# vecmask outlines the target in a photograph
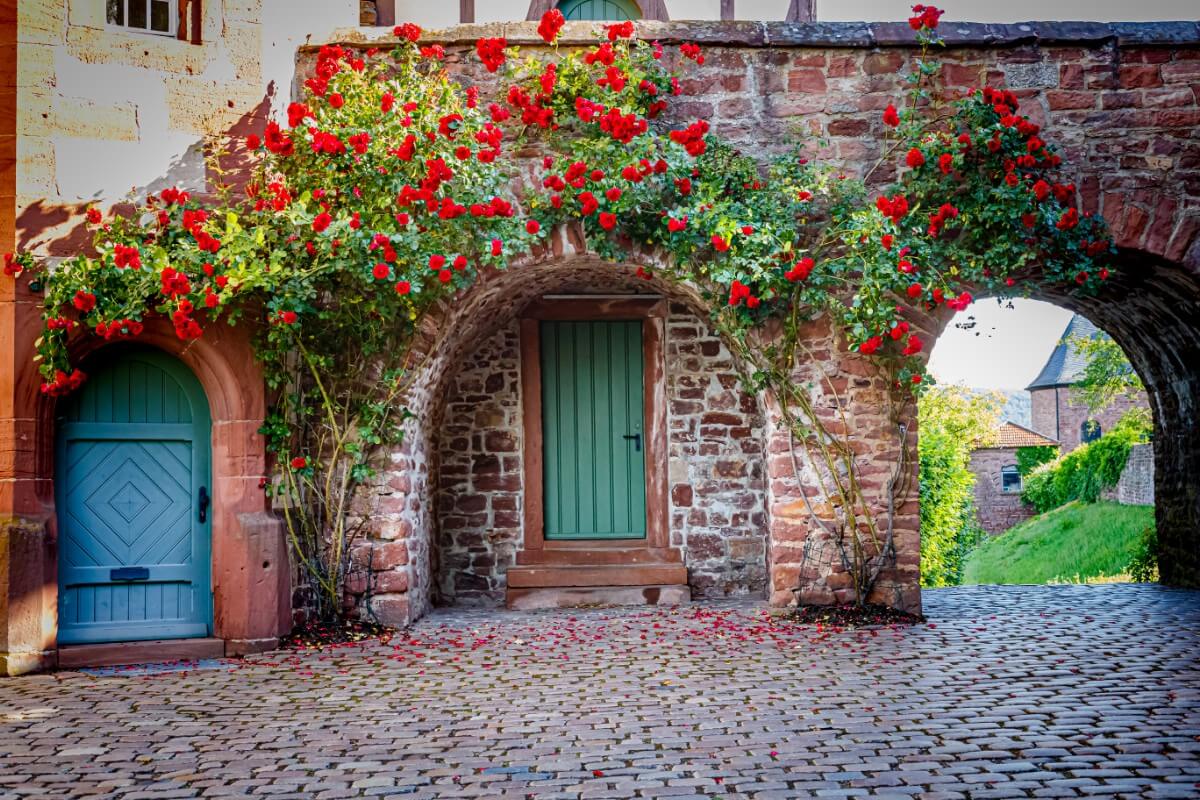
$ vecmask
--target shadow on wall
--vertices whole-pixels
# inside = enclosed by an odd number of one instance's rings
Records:
[[[218,197],[220,184],[224,182],[234,199],[243,192],[249,181],[255,159],[245,147],[244,140],[247,135],[261,132],[269,116],[276,88],[272,82],[260,101],[220,134],[197,141],[168,165],[160,177],[144,187],[135,188],[124,198],[111,206],[112,213],[126,215],[136,213],[138,206],[148,196],[170,187],[189,189],[197,200],[214,200]],[[83,253],[93,255],[92,234],[84,215],[89,206],[102,203],[105,198],[97,195],[92,202],[59,203],[43,198],[38,199],[21,209],[16,219],[17,247],[54,258],[67,258]]]

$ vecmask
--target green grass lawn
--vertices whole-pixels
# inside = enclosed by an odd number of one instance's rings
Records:
[[[1105,502],[1090,504],[1073,502],[1023,522],[998,536],[985,541],[968,555],[964,570],[963,584],[1000,584],[1093,583],[1129,580],[1126,570],[1137,550],[1142,531],[1154,524],[1154,508],[1147,506],[1126,506]]]

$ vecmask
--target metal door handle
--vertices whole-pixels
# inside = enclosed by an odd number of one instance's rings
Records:
[[[200,486],[198,494],[199,515],[198,516],[199,522],[204,523],[207,519],[207,511],[210,501],[210,497],[205,486]]]
[[[625,435],[622,437],[627,440],[634,440],[635,444],[635,450],[640,452],[642,448],[642,437],[640,433],[637,434]]]

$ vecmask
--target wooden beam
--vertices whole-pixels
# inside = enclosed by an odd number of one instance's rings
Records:
[[[474,0],[460,0],[460,23],[475,23],[475,4]]]
[[[787,14],[786,21],[793,22],[811,22],[815,20],[815,12],[816,0],[791,0]]]
[[[721,0],[720,7],[720,19],[723,21],[731,21],[736,18],[735,11],[735,0]]]
[[[546,12],[555,7],[555,0],[531,0],[527,14],[526,20],[531,21],[539,21]]]
[[[376,11],[377,15],[376,26],[389,27],[396,25],[395,0],[376,0]]]

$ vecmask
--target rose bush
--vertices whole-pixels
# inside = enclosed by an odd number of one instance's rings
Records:
[[[710,303],[715,324],[743,359],[748,390],[771,390],[788,429],[819,475],[819,489],[836,513],[813,514],[853,576],[860,601],[892,557],[891,514],[909,490],[903,459],[887,489],[885,520],[858,485],[855,456],[846,436],[831,436],[793,376],[804,347],[801,324],[825,315],[837,323],[849,348],[878,362],[894,390],[892,415],[897,422],[922,379],[923,348],[915,320],[940,307],[966,308],[974,291],[1009,295],[1049,281],[1089,292],[1108,275],[1104,260],[1112,251],[1100,221],[1076,212],[1074,187],[1059,177],[1060,159],[1008,91],[989,87],[950,99],[937,89],[933,48],[940,10],[918,5],[910,21],[922,46],[907,95],[884,111],[884,156],[859,179],[806,159],[802,148],[764,164],[723,143],[702,119],[670,123],[670,102],[682,92],[677,69],[700,70],[705,54],[691,43],[668,55],[662,45],[636,39],[633,23],[609,25],[596,46],[518,59],[503,39],[481,39],[474,53],[494,79],[485,87],[461,85],[446,73],[440,44],[421,45],[419,27],[397,26],[397,45],[386,52],[325,47],[285,125],[274,122],[244,143],[256,162],[242,198],[229,191],[203,201],[168,189],[134,215],[107,217],[89,210],[95,248],[43,275],[45,331],[37,346],[47,394],[70,392],[86,379],[70,361],[71,341],[78,335],[135,338],[148,314],[167,316],[181,339],[201,337],[207,324],[252,315],[258,325],[258,352],[277,398],[264,428],[277,474],[269,489],[278,494],[292,542],[327,614],[341,611],[349,551],[365,517],[350,512],[356,493],[372,476],[375,453],[400,439],[406,381],[420,370],[410,349],[423,314],[470,286],[481,268],[503,268],[560,223],[582,221],[593,249],[621,262],[634,244],[662,249],[664,278],[697,286]],[[553,10],[538,25],[538,34],[554,45],[564,20]],[[37,269],[23,254],[5,260],[9,275]],[[881,165],[901,171],[882,192],[872,178]]]

